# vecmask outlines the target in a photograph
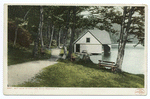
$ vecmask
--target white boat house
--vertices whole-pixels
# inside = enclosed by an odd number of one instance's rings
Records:
[[[108,32],[104,30],[100,30],[96,29],[98,30],[89,30],[87,31],[83,34],[76,40],[75,40],[73,44],[74,44],[74,52],[77,52],[82,53],[83,51],[87,51],[89,53],[94,53],[99,54],[103,52],[110,52],[111,46],[111,41],[110,36]]]

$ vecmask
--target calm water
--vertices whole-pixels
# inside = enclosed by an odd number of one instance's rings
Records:
[[[122,69],[123,71],[135,74],[143,74],[144,72],[144,47],[140,45],[138,45],[138,46],[134,48],[132,44],[128,44],[127,46],[126,44],[125,53],[125,54],[123,62]],[[117,55],[118,51],[117,45],[112,45],[111,52],[109,55],[103,55],[105,54],[99,55],[94,55],[90,56],[90,58],[93,62],[97,64],[98,62],[98,60],[103,60],[116,62]]]

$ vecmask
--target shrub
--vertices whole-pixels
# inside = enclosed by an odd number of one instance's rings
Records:
[[[24,47],[19,45],[20,44],[17,44],[14,46],[13,42],[8,42],[8,47],[11,48],[19,49],[23,50],[27,50],[28,49]]]
[[[49,50],[45,50],[46,55],[47,54],[51,54],[51,51]]]
[[[52,40],[52,44],[50,45],[54,46],[57,46],[56,41],[57,40]]]
[[[18,27],[17,34],[17,38],[16,43],[20,45],[21,46],[25,47],[29,47],[30,43],[32,43],[31,34],[28,32],[29,31],[21,27]],[[15,31],[17,27],[14,22],[10,21],[8,21],[8,41],[10,42],[14,42],[15,36]]]

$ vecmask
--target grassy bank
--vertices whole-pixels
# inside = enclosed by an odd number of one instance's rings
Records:
[[[64,49],[62,47],[59,55],[62,56],[63,56],[64,52]],[[69,52],[70,51],[67,51],[67,55]]]
[[[59,63],[48,67],[44,68],[42,72],[36,75],[31,81],[23,83],[24,84],[18,85],[16,86],[21,87],[116,87],[135,88],[143,88],[144,86],[144,75],[138,75],[126,73],[125,72],[121,73],[113,73],[109,70],[103,69],[99,69],[98,65],[94,64],[91,62],[86,62],[86,63],[82,61],[75,62],[71,62],[66,60],[59,60]]]
[[[63,56],[64,52],[63,48],[62,47],[59,55],[62,56]]]
[[[50,58],[51,54],[51,52],[47,50],[45,54],[43,55],[39,55],[38,58],[33,58],[32,52],[33,48],[33,44],[32,46],[31,44],[29,48],[25,50],[26,49],[21,49],[10,47],[8,47],[8,66],[11,65],[25,62],[37,60],[47,59]]]

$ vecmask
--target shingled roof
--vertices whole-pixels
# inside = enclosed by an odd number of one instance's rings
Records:
[[[79,40],[88,32],[90,32],[91,35],[95,37],[93,38],[95,38],[102,44],[111,44],[111,40],[108,32],[104,30],[101,30],[96,29],[92,30],[89,30],[78,38],[78,39],[73,42],[75,43]]]
[[[104,30],[89,30],[90,33],[93,34],[93,35],[97,40],[103,44],[111,44],[111,40],[108,32]]]

